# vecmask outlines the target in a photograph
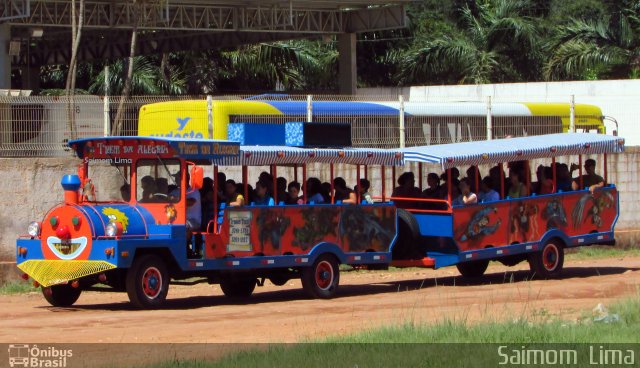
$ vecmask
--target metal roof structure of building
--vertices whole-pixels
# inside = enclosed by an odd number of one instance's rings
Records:
[[[233,47],[245,44],[314,37],[333,34],[352,33],[401,28],[406,26],[405,6],[412,1],[406,0],[348,0],[336,1],[256,0],[220,1],[190,0],[152,0],[140,1],[86,0],[85,4],[82,37],[78,57],[80,61],[129,57],[131,31],[135,23],[139,32],[137,55],[164,53],[172,51],[193,50]],[[5,0],[0,2],[0,23],[11,27],[11,40],[14,44],[14,65],[28,65],[68,64],[70,57],[71,8],[72,0]]]

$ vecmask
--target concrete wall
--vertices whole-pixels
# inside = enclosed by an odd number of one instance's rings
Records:
[[[569,102],[571,94],[575,96],[575,102],[598,105],[602,110],[604,115],[615,118],[619,124],[619,134],[626,139],[627,145],[640,146],[640,125],[637,120],[640,115],[640,80],[612,80],[606,81],[547,82],[475,85],[437,86],[415,86],[409,88],[409,101],[487,101],[487,96],[491,96],[493,101],[504,102]],[[407,95],[407,88],[389,87],[391,88],[367,88],[358,90],[358,95],[365,96]],[[614,124],[607,124],[608,131]]]
[[[15,238],[21,234],[26,234],[27,226],[31,221],[40,220],[48,210],[63,199],[63,193],[60,184],[60,180],[64,174],[77,172],[78,159],[69,159],[54,158],[21,159],[0,159],[0,172],[5,173],[0,185],[0,230],[0,261],[15,260]]]

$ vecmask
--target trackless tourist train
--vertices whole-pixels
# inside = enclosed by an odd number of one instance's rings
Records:
[[[624,151],[623,138],[591,133],[559,133],[547,135],[394,149],[339,148],[304,148],[288,146],[243,146],[231,141],[140,136],[91,138],[68,143],[82,161],[77,174],[62,176],[63,202],[48,211],[43,219],[31,223],[16,243],[17,267],[41,289],[46,300],[54,306],[70,306],[84,291],[99,283],[128,294],[130,301],[139,308],[159,308],[166,300],[170,282],[195,278],[220,284],[225,296],[247,297],[266,280],[281,286],[291,279],[301,279],[304,290],[313,298],[332,298],[338,289],[341,264],[372,268],[457,266],[464,277],[481,277],[491,259],[509,265],[528,260],[534,273],[543,278],[557,275],[563,267],[563,253],[566,248],[595,244],[614,244],[614,226],[618,216],[618,191],[608,182],[607,155]],[[344,178],[334,177],[336,164],[356,170],[356,191],[346,188]],[[331,177],[325,189],[317,178],[307,177],[309,164],[327,166]],[[222,182],[219,167],[241,166],[243,183]],[[269,171],[261,174],[253,195],[248,178],[249,166],[269,166]],[[277,173],[294,173],[283,180],[303,184],[290,184],[286,195]],[[212,165],[214,180],[203,179],[204,165]],[[555,162],[570,155],[579,165]],[[395,175],[410,165],[418,172]],[[533,161],[544,163],[538,171],[530,166]],[[391,182],[400,184],[388,195]],[[538,172],[538,181],[531,181],[533,171]],[[485,167],[491,167],[484,179],[481,174]],[[423,177],[430,187],[422,191]],[[465,169],[467,178],[457,177]]]

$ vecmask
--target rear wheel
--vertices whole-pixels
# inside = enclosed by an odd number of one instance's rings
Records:
[[[136,258],[127,273],[126,280],[126,287],[127,293],[132,304],[137,307],[147,309],[160,307],[164,304],[168,292],[169,280],[167,268],[163,261],[158,256],[149,254]]]
[[[529,261],[531,272],[543,278],[557,277],[561,272],[563,267],[564,257],[563,246],[556,240],[552,240],[544,245],[542,251],[530,254]]]
[[[67,307],[73,305],[78,299],[82,291],[80,288],[75,288],[68,284],[63,284],[61,285],[56,285],[48,287],[42,287],[42,292],[44,297],[52,306],[59,307]]]
[[[230,297],[249,297],[253,292],[256,286],[257,282],[257,278],[245,278],[223,277],[220,283],[220,286],[225,296]]]
[[[305,267],[302,271],[302,275],[301,279],[303,288],[311,298],[321,298],[325,299],[333,297],[337,290],[339,283],[339,264],[335,257],[329,254],[326,254],[319,256],[311,267]]]
[[[466,278],[474,278],[481,277],[485,272],[489,264],[489,260],[477,260],[479,261],[474,261],[459,263],[456,266],[461,275]]]

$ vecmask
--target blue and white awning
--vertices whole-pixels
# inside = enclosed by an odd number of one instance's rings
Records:
[[[467,142],[428,146],[411,147],[398,150],[404,154],[405,161],[432,163],[438,163],[444,169],[466,165],[494,164],[504,162],[570,155],[587,154],[619,153],[624,151],[624,138],[612,136],[588,133],[560,133],[545,135],[500,139],[488,141]]]
[[[322,148],[314,149],[283,146],[240,146],[240,155],[234,156],[224,157],[212,160],[214,165],[225,166],[238,166],[242,165],[253,166],[282,165],[299,165],[313,163],[331,163],[340,164],[400,166],[404,164],[403,154],[397,150],[348,148],[338,149],[326,149]]]

